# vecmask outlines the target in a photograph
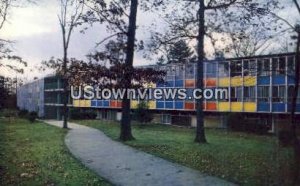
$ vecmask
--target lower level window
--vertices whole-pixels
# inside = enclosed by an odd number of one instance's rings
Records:
[[[171,115],[165,114],[163,114],[161,120],[163,121],[160,121],[164,124],[171,124]]]

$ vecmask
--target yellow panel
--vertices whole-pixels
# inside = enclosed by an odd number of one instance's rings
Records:
[[[218,111],[229,111],[230,110],[230,106],[229,102],[219,102],[218,105]]]
[[[142,86],[145,88],[156,88],[156,84],[154,83],[146,83]]]
[[[135,101],[131,101],[131,109],[136,109],[138,106],[138,101],[134,100]]]
[[[84,107],[91,107],[91,100],[84,100]]]
[[[251,102],[245,102],[244,105],[244,111],[247,112],[256,112],[256,103],[254,102],[255,103]]]
[[[80,107],[80,100],[73,100],[73,106],[76,107]]]
[[[241,102],[232,102],[231,105],[231,111],[235,112],[239,112],[243,111],[243,103]]]
[[[243,78],[238,76],[239,77],[232,77],[231,80],[231,86],[242,86],[243,84]]]
[[[230,86],[230,82],[229,77],[225,77],[227,78],[220,78],[219,81],[218,86],[223,87],[229,87]]]
[[[244,79],[244,86],[255,86],[256,84],[256,77],[252,76],[245,76]]]
[[[84,100],[79,100],[79,107],[84,107]]]
[[[154,101],[148,101],[148,105],[149,109],[156,109],[156,102]]]

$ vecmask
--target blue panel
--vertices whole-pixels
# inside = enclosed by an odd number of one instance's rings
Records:
[[[270,83],[270,77],[268,76],[260,76],[262,77],[258,77],[258,85],[269,85]]]
[[[190,99],[188,98],[193,98],[193,95],[194,89],[186,89],[186,97],[187,95],[186,100],[192,100],[194,99]]]
[[[161,101],[157,101],[156,104],[156,108],[159,109],[164,109],[164,103],[166,102]]]
[[[258,103],[257,107],[259,108],[257,108],[258,112],[269,112],[270,110],[270,103],[265,102],[262,102]]]
[[[167,81],[166,83],[166,87],[174,87],[175,85],[174,81]]]
[[[285,104],[283,103],[273,103],[272,106],[272,111],[275,112],[285,112]]]
[[[160,82],[156,84],[156,87],[164,87],[165,85],[165,83],[164,82]]]
[[[92,100],[91,103],[91,107],[97,107],[97,101],[96,100]]]
[[[103,101],[103,106],[105,107],[109,107],[110,103],[110,101]]]
[[[174,103],[172,102],[165,102],[166,109],[173,109],[174,107]]]
[[[281,75],[277,75],[272,77],[273,79],[273,83],[274,85],[285,84],[285,76]]]
[[[288,77],[288,84],[293,84],[294,85],[295,84],[295,80],[294,77]]]
[[[182,80],[176,80],[175,83],[175,87],[183,87],[184,85],[184,81]]]
[[[103,101],[99,100],[97,102],[97,107],[103,107]]]
[[[300,112],[300,105],[299,102],[296,106],[296,112]],[[292,111],[291,110],[291,104],[289,104],[288,107],[288,112]]]
[[[175,109],[183,109],[184,107],[184,103],[181,101],[176,101],[175,104]]]

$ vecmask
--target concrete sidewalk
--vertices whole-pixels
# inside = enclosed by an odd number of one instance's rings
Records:
[[[133,186],[180,186],[209,185],[235,185],[221,179],[203,174],[198,171],[179,165],[140,151],[116,141],[113,141],[102,132],[96,129],[72,123],[69,123],[69,128],[71,128],[66,137],[65,142],[71,153],[85,165],[96,172],[100,176],[106,179],[114,185]],[[43,121],[51,125],[62,127],[62,121]]]

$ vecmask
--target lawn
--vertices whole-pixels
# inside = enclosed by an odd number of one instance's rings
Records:
[[[64,138],[67,131],[62,129],[46,125],[40,122],[30,123],[26,120],[16,119],[10,122],[0,118],[0,185],[110,185],[94,173],[86,168],[69,153],[64,143]]]
[[[280,147],[275,137],[269,136],[258,136],[253,134],[249,134],[234,132],[229,132],[224,130],[208,129],[206,133],[209,144],[197,144],[193,142],[195,129],[182,128],[171,126],[153,124],[141,127],[142,126],[134,124],[133,127],[133,134],[136,140],[128,142],[126,144],[141,150],[198,170],[204,173],[222,178],[229,181],[242,185],[290,185],[291,175],[290,168],[292,165],[292,154],[291,149]],[[119,131],[119,127],[117,123],[113,122],[94,120],[86,120],[84,121],[75,121],[75,122],[99,129],[113,139],[118,140]]]

